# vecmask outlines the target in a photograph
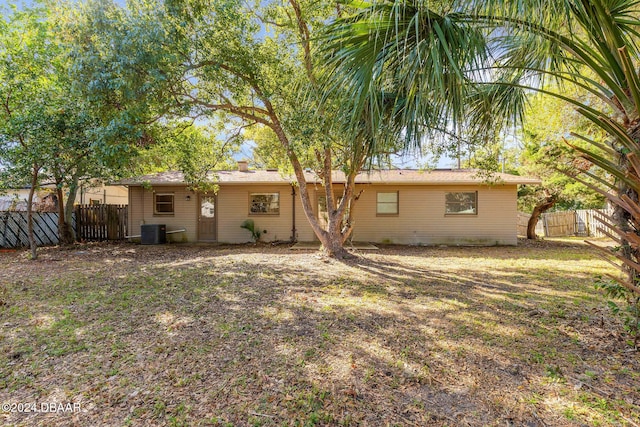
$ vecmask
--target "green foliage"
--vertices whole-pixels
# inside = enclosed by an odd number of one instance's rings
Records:
[[[44,142],[51,142],[48,138],[48,125],[52,120],[51,115],[55,108],[48,105],[51,98],[55,99],[58,91],[58,82],[56,70],[59,64],[57,46],[50,44],[50,29],[47,23],[45,10],[39,9],[28,9],[22,12],[14,9],[12,13],[0,20],[2,31],[0,35],[0,97],[3,103],[0,112],[0,160],[5,183],[25,185],[34,169],[40,170],[43,159],[41,147],[45,148]]]
[[[637,124],[640,119],[639,27],[638,0],[523,0],[519,1],[491,0],[472,2],[463,0],[453,2],[454,15],[439,15],[430,1],[406,1],[352,3],[360,7],[357,12],[338,21],[329,37],[327,61],[335,75],[334,85],[351,89],[355,99],[349,108],[359,111],[366,105],[373,105],[373,117],[381,117],[376,103],[368,102],[380,88],[398,89],[398,99],[407,99],[400,117],[409,144],[422,145],[421,127],[430,124],[428,117],[443,117],[438,111],[447,111],[454,118],[465,118],[473,135],[495,135],[495,127],[521,119],[527,91],[533,91],[554,97],[571,105],[596,132],[577,131],[568,142],[575,156],[582,160],[560,169],[610,201],[617,208],[613,217],[603,219],[616,227],[619,240],[627,249],[614,255],[623,263],[619,265],[628,278],[615,280],[635,296],[640,296],[636,279],[640,274],[640,205],[637,201],[640,190],[640,135]],[[557,144],[540,149],[539,144],[531,147],[531,157],[559,159],[562,151]],[[434,65],[442,63],[443,53],[445,57],[462,59],[467,68],[441,68],[434,79]],[[449,110],[441,109],[448,101],[452,103]],[[487,54],[486,46],[492,46],[491,56]]]
[[[101,136],[104,140],[146,146],[164,140],[161,131],[166,123],[191,119],[198,123],[224,123],[215,130],[223,134],[238,134],[240,138],[256,137],[257,153],[264,158],[257,163],[295,171],[298,181],[304,180],[303,170],[311,167],[330,188],[329,171],[335,165],[352,177],[382,150],[395,151],[393,138],[385,145],[371,143],[378,128],[371,127],[365,117],[361,117],[357,134],[351,134],[340,106],[351,96],[348,90],[341,90],[328,97],[322,97],[322,77],[316,70],[321,65],[315,54],[316,32],[335,16],[336,10],[330,3],[293,1],[283,4],[274,0],[251,5],[239,0],[217,1],[213,0],[187,1],[131,0],[125,8],[105,1],[89,1],[76,13],[70,26],[82,42],[75,46],[75,75],[88,100],[95,105],[104,124]],[[333,235],[334,246],[339,246],[350,230],[340,229],[343,214],[353,196],[353,183],[345,187],[345,202],[338,205],[330,200],[332,216],[325,231],[318,223],[307,188],[302,182],[300,188],[304,211],[319,239],[325,241],[329,230]],[[199,187],[207,169],[185,153],[194,150],[187,137],[179,147],[168,145],[171,157]],[[151,151],[147,157],[158,156]]]
[[[251,237],[253,242],[259,242],[262,233],[259,228],[256,227],[254,221],[251,219],[246,219],[241,225],[240,227],[247,230],[251,233]]]
[[[252,155],[252,162],[258,169],[278,169],[284,171],[289,171],[291,167],[287,157],[286,151],[282,146],[275,134],[268,128],[261,126],[255,126],[246,130],[245,133],[247,140],[251,141],[255,144]]]
[[[607,301],[607,304],[613,314],[622,317],[627,332],[633,340],[633,345],[637,347],[640,342],[640,296],[631,291],[617,282],[609,280],[605,280],[601,278],[596,283],[595,287],[602,290],[607,297],[612,299]]]
[[[572,131],[583,132],[590,135],[593,139],[604,142],[606,138],[602,131],[592,127],[588,121],[562,100],[539,95],[530,97],[522,132],[523,147],[519,161],[519,173],[523,175],[535,176],[543,180],[540,186],[528,186],[520,188],[518,202],[520,211],[530,212],[538,204],[551,194],[558,198],[554,208],[558,210],[583,209],[599,209],[605,206],[605,198],[596,191],[573,179],[566,172],[578,173],[584,168],[601,177],[606,176],[603,171],[583,161],[577,160],[573,151],[566,141],[583,146],[582,141],[568,133]]]
[[[3,185],[18,188],[28,185],[36,187],[42,182],[53,183],[65,199],[60,201],[60,214],[64,219],[60,232],[63,242],[69,242],[74,239],[69,227],[76,191],[80,181],[93,178],[109,178],[114,171],[108,166],[125,163],[127,157],[117,152],[118,162],[113,161],[113,153],[106,154],[97,136],[102,125],[90,104],[75,89],[75,82],[72,76],[74,61],[69,48],[74,42],[72,35],[64,31],[54,9],[34,8],[15,9],[1,21],[4,30],[0,35],[0,78],[4,84],[0,86],[0,95],[5,103],[0,111],[0,162]]]
[[[352,96],[342,104],[345,112],[356,127],[363,115],[367,117],[373,129],[385,129],[387,104],[391,103],[394,112],[392,116],[401,126],[397,129],[391,126],[390,131],[400,130],[406,147],[421,147],[423,136],[429,136],[452,127],[456,130],[465,122],[466,112],[465,107],[470,99],[469,83],[489,53],[482,32],[470,25],[448,4],[413,2],[352,2],[353,12],[345,15],[326,30],[325,61],[330,80],[329,90],[345,89]]]
[[[206,126],[184,125],[177,123],[171,126],[167,125],[165,133],[152,145],[140,149],[126,170],[129,175],[139,175],[170,170],[179,170],[183,172],[185,179],[189,184],[191,190],[205,193],[217,191],[215,171],[232,169],[236,166],[231,162],[232,154],[239,149],[242,139],[231,137],[224,141],[216,137],[214,126]]]
[[[63,66],[60,46],[52,41],[51,27],[45,10],[38,8],[27,8],[21,12],[14,7],[11,13],[0,20],[0,97],[2,104],[0,112],[0,181],[15,188],[29,185],[31,189],[27,203],[28,221],[28,233],[31,249],[30,259],[37,259],[37,243],[34,235],[32,209],[33,195],[35,190],[40,184],[40,173],[48,166],[52,166],[50,161],[56,142],[55,137],[58,113],[58,94],[63,86],[60,71]]]

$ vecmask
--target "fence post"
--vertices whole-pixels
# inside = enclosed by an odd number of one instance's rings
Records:
[[[117,207],[112,205],[106,205],[107,233],[107,240],[117,240],[117,235],[116,228],[118,220],[117,213]]]

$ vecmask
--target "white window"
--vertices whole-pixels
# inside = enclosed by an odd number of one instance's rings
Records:
[[[280,203],[279,193],[250,193],[249,202],[249,215],[279,215]]]
[[[477,192],[449,192],[445,194],[445,215],[477,215]]]
[[[377,215],[398,215],[399,211],[399,195],[397,191],[395,192],[377,192]]]
[[[174,214],[174,193],[154,193],[154,214],[159,215],[170,215]]]

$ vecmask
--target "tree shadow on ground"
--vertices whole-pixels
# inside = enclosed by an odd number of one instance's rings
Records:
[[[47,268],[32,272],[25,291],[12,287],[12,301],[24,300],[24,318],[2,312],[0,320],[11,324],[0,344],[10,355],[20,348],[26,351],[13,361],[2,355],[3,369],[0,376],[13,398],[49,398],[57,389],[69,399],[81,397],[89,411],[78,416],[78,423],[97,424],[106,417],[117,424],[180,425],[214,424],[253,425],[477,425],[514,423],[518,425],[574,425],[573,421],[562,414],[562,408],[580,407],[601,398],[595,388],[610,391],[606,404],[614,408],[622,398],[640,399],[638,388],[630,393],[639,362],[624,352],[624,343],[604,339],[610,325],[600,323],[591,310],[599,308],[580,287],[588,277],[581,273],[563,271],[564,284],[548,281],[543,271],[503,266],[481,271],[460,267],[449,273],[433,254],[427,266],[409,260],[416,254],[365,257],[345,263],[323,260],[310,255],[238,250],[185,250],[175,254],[159,253],[118,265],[90,265],[87,272],[62,272],[47,284]],[[25,421],[25,425],[67,425],[68,418],[15,418],[10,422]],[[608,372],[613,362],[630,368],[629,374],[617,369],[615,383]],[[55,319],[51,325],[33,322],[42,313]],[[592,333],[602,333],[602,344],[588,338]],[[587,384],[575,392],[574,377]],[[78,340],[83,346],[64,346],[71,339]],[[595,378],[582,378],[588,370]]]

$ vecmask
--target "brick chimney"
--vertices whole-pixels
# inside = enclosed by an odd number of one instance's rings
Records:
[[[242,160],[237,162],[238,166],[238,170],[241,172],[248,172],[248,163],[246,160]]]

